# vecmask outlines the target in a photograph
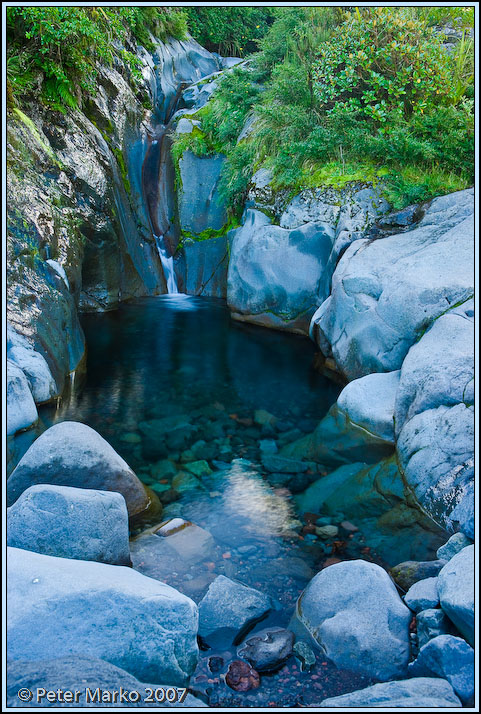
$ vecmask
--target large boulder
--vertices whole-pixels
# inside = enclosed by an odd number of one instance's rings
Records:
[[[409,665],[409,673],[414,677],[439,677],[448,681],[465,706],[474,706],[474,686],[475,682],[474,659],[474,650],[461,638],[447,634],[443,634],[432,639],[422,646],[415,661]]]
[[[232,235],[231,250],[228,276],[227,299],[234,318],[267,326],[303,333],[307,333],[310,318],[317,307],[325,298],[329,289],[329,276],[326,272],[326,266],[333,245],[334,231],[329,224],[321,222],[309,223],[291,230],[272,225],[270,219],[260,211],[249,209],[244,216],[243,223]]]
[[[144,576],[129,568],[93,562],[52,557],[14,548],[8,548],[8,656],[10,660],[40,660],[73,655],[101,658],[127,671],[145,682],[168,682],[179,685],[185,684],[196,666],[198,653],[197,642],[198,612],[194,602],[169,586]]]
[[[306,629],[322,649],[327,657],[339,668],[357,671],[382,681],[403,676],[406,672],[409,659],[409,624],[411,617],[409,609],[403,604],[389,575],[378,565],[360,560],[353,560],[332,565],[316,575],[299,598],[296,607],[295,620]]]
[[[60,658],[38,661],[11,661],[7,667],[7,707],[20,707],[23,703],[19,700],[18,692],[26,688],[35,694],[33,699],[28,703],[27,707],[96,708],[113,707],[118,708],[137,707],[207,707],[205,703],[188,693],[179,704],[182,693],[181,689],[177,691],[178,699],[174,704],[167,701],[167,696],[160,704],[161,688],[166,692],[170,689],[169,696],[173,698],[173,690],[170,685],[146,684],[122,669],[106,661],[92,657],[78,656],[69,656]],[[146,701],[150,698],[148,689],[159,690],[159,701]],[[46,693],[61,690],[53,701],[48,701]]]
[[[20,334],[7,322],[7,357],[21,369],[27,378],[35,403],[47,402],[58,394],[58,390],[47,363],[43,355],[36,351],[24,336]]]
[[[27,488],[13,505],[7,509],[7,545],[53,556],[96,561],[120,565],[130,565],[128,515],[124,497],[120,493],[41,484]]]
[[[43,483],[92,489],[118,491],[124,496],[130,517],[148,508],[150,500],[142,484],[130,467],[98,433],[86,425],[78,422],[61,422],[49,428],[33,443],[10,476],[7,482],[7,499],[10,506],[30,486],[39,483]]]
[[[396,397],[395,414],[396,433],[399,434],[404,424],[410,419],[421,412],[441,406],[454,406],[461,403],[471,406],[474,402],[474,310],[473,300],[469,300],[461,306],[439,317],[417,343],[412,346],[406,356],[402,365],[398,392]]]
[[[28,381],[23,371],[15,363],[8,359],[7,362],[7,435],[11,435],[17,432],[30,427],[37,421],[38,415],[35,403],[30,388]]]
[[[351,380],[373,372],[393,371],[399,369],[409,349],[432,323],[451,306],[457,305],[471,297],[474,292],[473,248],[474,223],[473,189],[435,198],[414,230],[376,240],[357,240],[349,246],[338,264],[332,279],[332,293],[312,318],[312,335],[326,356],[333,356],[338,366],[347,378]]]
[[[218,186],[221,172],[226,158],[221,154],[210,157],[198,157],[190,151],[185,151],[179,161],[179,167],[181,182],[178,198],[180,228],[185,232],[198,235],[209,229],[218,231],[227,223],[226,207],[219,194]]]
[[[406,605],[412,610],[417,613],[430,608],[436,608],[439,604],[439,599],[437,581],[437,577],[431,577],[425,579],[419,580],[410,587],[404,598]]]
[[[446,680],[426,677],[419,677],[401,681],[393,681],[380,684],[376,684],[361,690],[323,700],[318,706],[325,708],[348,708],[377,707],[386,709],[395,708],[402,708],[411,709],[420,707],[431,708],[441,708],[462,707],[461,702],[455,694],[451,685]]]
[[[474,544],[465,548],[453,557],[441,570],[438,577],[438,589],[441,607],[469,643],[474,647],[474,591],[475,587],[474,578]]]
[[[206,594],[199,604],[199,635],[207,644],[217,642],[223,637],[229,640],[228,644],[238,644],[246,633],[259,621],[263,619],[273,608],[273,603],[270,597],[256,590],[224,576],[220,574],[211,584]]]
[[[471,540],[474,536],[474,499],[472,491],[474,476],[474,408],[461,403],[451,407],[445,406],[427,410],[415,416],[406,423],[401,431],[397,444],[397,450],[400,466],[407,482],[421,505],[435,521],[449,530],[462,530]]]

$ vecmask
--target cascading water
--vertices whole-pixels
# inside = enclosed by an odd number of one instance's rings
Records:
[[[167,283],[167,290],[169,294],[178,294],[177,280],[174,268],[174,260],[172,255],[169,255],[164,243],[163,236],[161,235],[154,235],[159,256]]]

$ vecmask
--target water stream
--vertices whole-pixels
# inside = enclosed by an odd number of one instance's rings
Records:
[[[98,431],[116,449],[163,504],[132,524],[131,550],[134,568],[170,584],[199,602],[216,575],[223,574],[272,595],[280,607],[255,629],[261,629],[268,624],[287,626],[297,598],[313,575],[335,559],[364,558],[388,566],[409,558],[427,559],[444,539],[438,532],[404,523],[384,530],[376,524],[379,513],[354,521],[358,531],[351,533],[341,530],[334,540],[309,539],[306,534],[307,521],[296,510],[294,498],[299,486],[296,475],[284,475],[283,481],[264,467],[262,449],[273,444],[277,447],[311,431],[336,400],[341,387],[313,370],[314,346],[308,339],[233,322],[223,300],[174,294],[126,302],[115,312],[82,316],[88,347],[87,377],[83,387],[79,383],[73,399],[64,399],[58,410],[48,406],[39,409],[45,426],[68,419],[84,422]],[[211,656],[219,656],[227,667],[229,659],[236,658],[235,648],[224,642],[216,649],[203,651],[190,685],[208,699],[212,706],[285,706],[312,705],[326,697],[365,686],[368,680],[351,672],[339,671],[318,652],[313,671],[301,673],[298,661],[292,657],[277,674],[262,677],[260,688],[246,693],[234,692],[208,667]],[[209,537],[208,543],[194,542],[190,551],[174,557],[157,549],[159,537],[147,535],[149,527],[178,516],[197,524]],[[341,523],[344,513],[328,514],[334,523]]]

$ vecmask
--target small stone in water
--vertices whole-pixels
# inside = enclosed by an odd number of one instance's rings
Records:
[[[219,672],[222,668],[224,664],[224,659],[223,661],[222,657],[216,656],[211,656],[208,661],[208,666],[210,671],[215,674]]]
[[[316,659],[314,652],[311,648],[305,641],[299,641],[294,644],[293,649],[296,658],[300,660],[301,664],[301,671],[309,671],[315,665]]]
[[[236,660],[230,664],[225,679],[227,685],[232,689],[236,691],[247,691],[258,688],[260,684],[260,676],[248,663],[240,660]]]
[[[317,535],[318,535],[322,538],[326,538],[335,537],[338,533],[338,527],[331,525],[324,525],[326,526],[316,527],[315,531]]]
[[[341,521],[340,526],[345,530],[352,533],[357,532],[358,530],[357,526],[348,521]]]

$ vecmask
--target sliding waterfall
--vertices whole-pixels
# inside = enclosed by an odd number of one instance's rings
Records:
[[[177,280],[174,268],[174,261],[173,256],[169,254],[162,235],[154,235],[158,252],[166,280],[167,286],[167,290],[169,294],[178,294]]]

